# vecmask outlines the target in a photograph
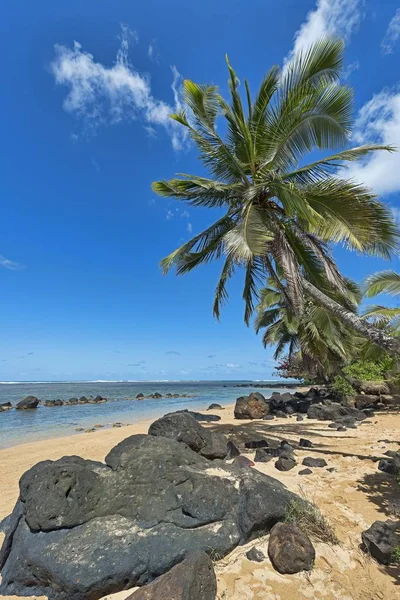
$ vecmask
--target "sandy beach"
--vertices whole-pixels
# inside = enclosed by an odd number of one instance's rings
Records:
[[[297,423],[295,418],[248,422],[234,420],[232,405],[220,411],[221,421],[211,427],[238,441],[243,448],[245,440],[267,437],[297,442],[301,436],[310,439],[315,447],[297,451],[298,465],[289,472],[276,471],[273,460],[267,464],[257,463],[255,468],[282,481],[291,491],[305,493],[310,500],[314,501],[333,526],[340,541],[338,547],[315,542],[317,556],[314,569],[309,574],[280,575],[273,569],[268,558],[261,563],[250,562],[245,556],[246,550],[255,545],[267,554],[267,536],[240,547],[216,565],[218,584],[218,600],[298,600],[307,599],[330,600],[394,600],[400,598],[400,569],[380,566],[360,550],[361,532],[377,520],[385,520],[400,513],[400,494],[395,495],[392,483],[388,476],[378,471],[375,459],[382,456],[386,450],[399,450],[400,414],[379,415],[355,428],[340,433],[327,428],[328,423],[306,419]],[[56,459],[66,455],[75,455],[94,460],[102,460],[112,447],[128,436],[138,433],[146,433],[152,419],[134,425],[15,446],[11,448],[0,450],[0,520],[9,514],[18,496],[18,480],[25,471],[41,460]],[[310,476],[298,476],[304,456],[323,457],[334,471],[315,468]],[[113,599],[124,600],[131,591],[114,595]],[[0,596],[3,599],[13,600],[17,597]]]

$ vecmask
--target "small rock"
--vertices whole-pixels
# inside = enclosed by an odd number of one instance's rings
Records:
[[[94,427],[95,429],[99,429],[104,427],[104,425],[100,424],[95,424]]]
[[[343,432],[347,430],[347,428],[343,426],[339,426],[338,428],[337,426],[337,431],[339,432]]]
[[[303,459],[302,463],[304,466],[321,468],[327,466],[327,464],[325,460],[321,458],[320,458],[307,457]]]
[[[225,458],[227,460],[233,459],[234,458],[240,455],[240,451],[238,447],[230,440],[227,444],[227,454]]]
[[[207,410],[223,410],[223,407],[220,405],[215,403],[211,403],[213,404],[210,404]]]
[[[266,463],[270,461],[273,457],[271,453],[268,448],[258,448],[256,451],[254,461],[257,462],[261,462]]]
[[[304,469],[303,469],[297,473],[300,475],[307,475],[312,474],[312,470],[308,468]]]
[[[16,410],[36,409],[39,403],[39,400],[34,396],[27,396],[16,405]]]
[[[280,410],[279,410],[275,412],[275,416],[278,418],[288,418],[288,415],[284,412]]]
[[[275,468],[280,471],[286,471],[290,470],[296,466],[296,461],[294,457],[295,456],[287,455],[281,455],[275,464]]]
[[[268,421],[274,420],[275,419],[274,415],[268,414],[270,415],[266,415],[263,419],[263,420]]]
[[[326,469],[327,471],[332,473],[337,471],[338,470],[334,467],[331,467]]]
[[[302,448],[311,448],[313,447],[313,443],[309,440],[302,438],[301,438],[299,442],[299,446]]]
[[[378,464],[378,469],[381,471],[390,475],[396,475],[396,476],[400,474],[400,458],[396,458],[392,459],[381,459]]]
[[[144,399],[144,394],[142,393],[138,393],[136,397],[137,401],[138,400]]]
[[[123,424],[121,423],[113,423],[112,427],[114,428],[118,428],[122,427]]]
[[[366,550],[381,564],[389,564],[392,560],[392,555],[395,548],[400,545],[399,524],[388,519],[386,522],[381,521],[377,521],[372,524],[370,528],[362,533],[362,540]]]
[[[269,540],[268,551],[269,557],[275,569],[282,574],[294,574],[305,570],[308,571],[312,569],[315,559],[315,550],[308,536],[295,524],[278,522],[271,530]]]
[[[262,562],[265,560],[265,556],[262,551],[254,546],[246,553],[246,557],[251,561],[258,562]]]
[[[297,415],[296,420],[298,422],[300,422],[304,420],[304,417],[300,415]]]
[[[78,427],[74,429],[76,430],[74,431],[80,432],[84,431],[84,428],[80,427]]]
[[[245,442],[245,447],[249,449],[253,449],[260,448],[268,447],[269,445],[268,441],[264,439],[259,439],[261,440],[256,440]]]

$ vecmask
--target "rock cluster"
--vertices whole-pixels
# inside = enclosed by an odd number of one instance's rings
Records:
[[[151,425],[148,435],[136,435],[129,437],[112,449],[103,463],[87,460],[74,456],[39,463],[23,475],[20,481],[20,496],[13,512],[3,525],[5,537],[0,554],[1,582],[0,595],[46,595],[51,600],[95,600],[105,595],[138,585],[143,586],[154,580],[154,586],[138,591],[133,597],[138,600],[172,597],[168,590],[176,590],[176,599],[211,600],[215,589],[209,561],[204,555],[201,559],[188,558],[194,552],[213,552],[221,558],[239,544],[268,531],[285,516],[289,504],[295,497],[282,483],[255,470],[221,461],[212,462],[204,456],[221,458],[227,454],[226,438],[205,429],[188,413],[169,414]],[[204,595],[186,596],[183,589],[187,584],[197,590],[194,572],[199,568],[199,583],[204,582]],[[170,577],[156,579],[170,571]],[[190,563],[178,565],[186,557]]]
[[[335,428],[342,426],[355,427],[357,422],[366,418],[366,414],[356,408],[333,401],[334,397],[325,389],[311,388],[306,394],[299,392],[292,394],[288,392],[283,393],[273,392],[269,398],[265,398],[261,393],[254,392],[247,396],[243,396],[237,399],[234,412],[236,419],[258,419],[271,420],[275,417],[284,418],[298,413],[298,420],[302,420],[302,415],[305,414],[310,418],[335,422]]]

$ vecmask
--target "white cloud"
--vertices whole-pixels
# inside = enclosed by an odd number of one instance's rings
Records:
[[[0,256],[0,266],[9,270],[20,270],[24,267],[22,265],[5,257],[1,255]]]
[[[346,80],[351,76],[353,72],[359,70],[360,66],[360,62],[357,60],[355,60],[346,67],[343,73],[343,79]]]
[[[152,59],[154,54],[154,48],[152,44],[150,44],[148,48],[148,55],[150,59]]]
[[[187,230],[189,234],[190,232],[190,235],[193,231],[192,223],[189,222],[187,225]]]
[[[115,62],[111,67],[95,61],[93,55],[83,50],[79,43],[75,41],[72,49],[62,45],[55,45],[55,58],[49,67],[57,84],[68,87],[68,92],[63,105],[65,110],[82,118],[87,126],[95,128],[100,124],[108,125],[125,121],[139,120],[147,127],[164,127],[170,136],[174,149],[181,149],[184,138],[183,128],[170,119],[169,115],[181,107],[179,88],[181,77],[175,66],[171,67],[173,74],[172,88],[174,99],[174,106],[156,98],[152,94],[150,77],[137,71],[129,61],[129,43],[131,39],[136,39],[131,31],[123,26],[120,45]]]
[[[400,149],[400,85],[382,90],[377,94],[361,108],[356,119],[353,137],[356,144],[375,143],[394,146]],[[388,194],[400,191],[400,155],[398,151],[391,154],[384,151],[372,153],[365,161],[348,165],[344,172],[345,176],[356,180],[364,184],[380,194]]]
[[[235,363],[226,363],[225,366],[230,369],[238,369],[242,368],[242,365]]]
[[[381,43],[381,49],[384,54],[389,54],[393,53],[393,50],[396,43],[400,38],[400,8],[398,8],[395,14],[389,24],[388,28],[384,37]]]
[[[358,27],[363,17],[363,10],[364,0],[317,0],[316,8],[307,14],[306,20],[295,34],[294,45],[291,56],[306,49],[313,43],[322,37],[334,35],[342,38],[348,41],[353,33]]]
[[[166,220],[171,220],[174,216],[174,212],[171,210],[167,210],[166,215]]]

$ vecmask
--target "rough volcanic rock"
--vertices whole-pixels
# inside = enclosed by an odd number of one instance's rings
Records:
[[[298,475],[307,475],[312,474],[312,470],[308,468],[304,469],[303,469],[298,472]]]
[[[227,438],[222,434],[213,432],[201,426],[194,417],[187,412],[170,413],[152,423],[149,429],[149,435],[165,437],[187,444],[191,449],[205,457],[211,459],[219,458],[222,459],[226,457],[227,453]]]
[[[282,483],[255,470],[220,463],[216,465],[193,451],[185,444],[163,436],[135,435],[126,439],[109,452],[105,464],[73,457],[41,462],[25,473],[20,482],[20,498],[11,517],[5,523],[6,535],[0,555],[2,574],[0,595],[45,595],[51,600],[91,600],[138,585],[145,585],[169,570],[193,552],[212,550],[220,556],[224,556],[240,543],[245,543],[262,532],[268,532],[273,525],[284,518],[289,502],[295,497]]]
[[[297,397],[287,392],[281,394],[275,391],[267,401],[271,408],[271,412],[276,414],[280,412],[287,414],[292,414],[298,410],[299,402]]]
[[[235,443],[230,440],[229,440],[227,444],[227,454],[225,458],[227,460],[233,459],[234,458],[240,455],[240,451],[238,447],[235,444]]]
[[[370,381],[356,380],[352,380],[351,382],[353,386],[359,393],[363,393],[367,395],[371,395],[378,396],[382,394],[390,394],[390,389],[387,383],[382,381]]]
[[[341,419],[341,417],[351,416],[356,420],[360,421],[366,418],[366,415],[358,409],[336,403],[328,405],[317,404],[311,405],[307,412],[308,418],[320,420],[337,421]]]
[[[262,462],[266,463],[270,461],[273,457],[271,453],[269,448],[258,448],[255,453],[254,462]]]
[[[269,443],[267,440],[263,439],[258,439],[260,440],[252,440],[245,442],[245,447],[248,449],[253,449],[269,447]]]
[[[252,393],[248,396],[244,396],[237,399],[235,404],[234,415],[236,419],[263,419],[270,411],[270,407],[261,393]]]
[[[216,403],[211,403],[213,404],[210,404],[207,410],[222,410],[224,409],[221,405]]]
[[[250,550],[246,552],[246,556],[248,560],[256,562],[262,562],[265,560],[265,556],[263,552],[255,546],[250,549]]]
[[[205,552],[189,555],[188,557],[165,574],[159,577],[153,582],[145,586],[129,596],[127,600],[215,600],[217,589],[216,579],[213,564],[210,558]]]
[[[282,454],[276,462],[275,464],[275,468],[280,471],[288,471],[295,467],[296,465],[296,460],[293,454],[288,453],[286,454]]]
[[[313,443],[309,440],[304,438],[300,438],[299,443],[299,447],[304,448],[311,448],[313,447]]]
[[[39,401],[35,396],[27,396],[16,405],[16,409],[21,410],[30,409],[34,409],[38,407]]]
[[[207,415],[194,411],[190,411],[187,409],[182,409],[184,410],[176,411],[178,413],[185,413],[189,414],[199,422],[217,422],[221,420],[221,417],[218,415],[207,414]]]
[[[315,558],[315,550],[308,536],[298,527],[294,524],[288,523],[277,523],[271,530],[269,541],[268,550],[269,557],[275,569],[282,574],[291,574],[300,572],[305,570],[308,571],[312,569]]]
[[[390,475],[394,475],[396,476],[400,474],[400,457],[393,457],[395,458],[381,459],[378,464],[378,469],[381,471]]]
[[[370,528],[362,533],[362,540],[365,548],[380,564],[390,564],[392,561],[392,556],[394,549],[400,545],[400,524],[390,520],[385,521],[387,522],[377,521],[372,524]]]
[[[0,404],[0,411],[6,411],[12,409],[12,405],[11,402],[5,402]]]
[[[355,407],[360,410],[363,410],[367,408],[375,408],[376,404],[381,401],[380,400],[380,396],[372,395],[360,394],[355,396]]]
[[[320,458],[307,457],[303,459],[302,464],[307,467],[320,468],[327,466],[327,464],[325,460],[321,458]]]
[[[146,398],[145,397],[143,393],[138,393],[136,397],[137,400],[142,399]]]
[[[53,407],[60,406],[64,405],[64,402],[62,400],[58,399],[59,400],[48,400],[44,402],[44,405],[47,407]]]

